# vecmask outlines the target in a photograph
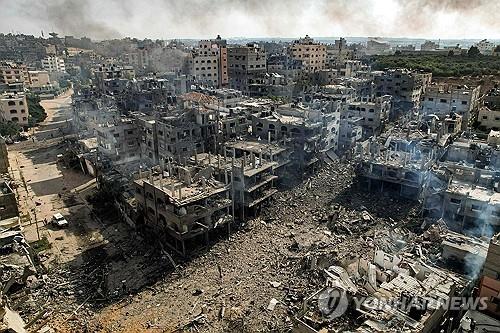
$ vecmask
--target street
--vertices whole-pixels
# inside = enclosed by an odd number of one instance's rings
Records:
[[[22,142],[9,146],[9,160],[13,177],[17,184],[17,191],[21,218],[26,239],[30,242],[46,237],[52,247],[50,251],[46,253],[48,262],[55,260],[59,262],[67,262],[73,260],[81,248],[99,241],[98,225],[90,218],[89,209],[86,205],[81,195],[85,190],[93,188],[95,183],[94,179],[77,171],[68,169],[57,163],[57,155],[64,153],[65,147],[63,142],[64,136],[70,131],[71,105],[71,98],[72,90],[55,99],[40,102],[47,112],[47,119],[38,127],[33,130],[33,134],[30,140]],[[47,223],[51,221],[53,214],[60,212],[69,222],[69,227],[65,229],[58,229]],[[86,235],[82,241],[83,231]]]

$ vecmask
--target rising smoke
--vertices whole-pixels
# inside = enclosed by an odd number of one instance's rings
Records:
[[[42,26],[62,33],[78,36],[86,35],[96,39],[105,39],[128,36],[159,38],[171,37],[210,37],[219,34],[226,36],[284,36],[294,37],[308,33],[315,36],[336,36],[340,35],[361,36],[438,36],[454,34],[462,38],[471,37],[472,33],[485,36],[497,33],[500,29],[500,1],[480,0],[274,0],[270,1],[254,0],[109,0],[105,1],[93,0],[20,0],[14,1],[0,0],[6,6],[15,6],[15,12],[19,12],[18,25]]]

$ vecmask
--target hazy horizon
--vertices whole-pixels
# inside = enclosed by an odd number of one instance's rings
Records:
[[[86,36],[96,40],[129,37],[159,39],[197,39],[212,38],[219,34],[226,38],[296,38],[307,34],[311,36],[330,36],[375,37],[421,39],[500,39],[500,2],[480,0],[355,0],[277,0],[266,2],[255,0],[221,0],[217,1],[201,0],[152,0],[145,3],[133,0],[110,0],[105,2],[94,0],[49,0],[45,1],[27,0],[0,0],[0,32],[24,33],[39,36],[42,30],[47,34],[52,31],[77,37]]]

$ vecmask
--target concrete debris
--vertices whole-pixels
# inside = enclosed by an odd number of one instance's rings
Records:
[[[278,303],[280,302],[274,298],[273,298],[269,301],[269,305],[267,306],[267,310],[269,311],[273,311]]]

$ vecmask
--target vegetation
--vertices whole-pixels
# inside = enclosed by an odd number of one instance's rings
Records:
[[[6,122],[0,122],[0,135],[3,137],[12,137],[17,135],[20,133],[21,129],[20,125],[14,122],[8,121]]]
[[[29,127],[34,126],[42,122],[47,118],[47,114],[43,107],[40,104],[40,97],[36,95],[27,95],[27,100],[29,111]]]
[[[382,70],[388,68],[410,68],[418,70],[422,70],[432,72],[434,76],[440,77],[461,76],[472,75],[470,76],[491,75],[500,75],[500,57],[488,56],[479,54],[475,47],[471,47],[466,55],[438,54],[431,55],[427,54],[423,54],[385,55],[374,56],[374,61],[371,67],[376,70]]]
[[[476,46],[471,46],[467,53],[469,57],[477,57],[481,55],[480,51],[479,50]]]
[[[66,79],[63,79],[59,81],[59,85],[61,89],[64,89],[70,87],[71,85],[70,81]]]
[[[35,252],[39,253],[46,250],[50,249],[52,246],[50,242],[48,241],[47,237],[43,236],[40,240],[34,241],[30,243],[30,245],[34,250]]]

